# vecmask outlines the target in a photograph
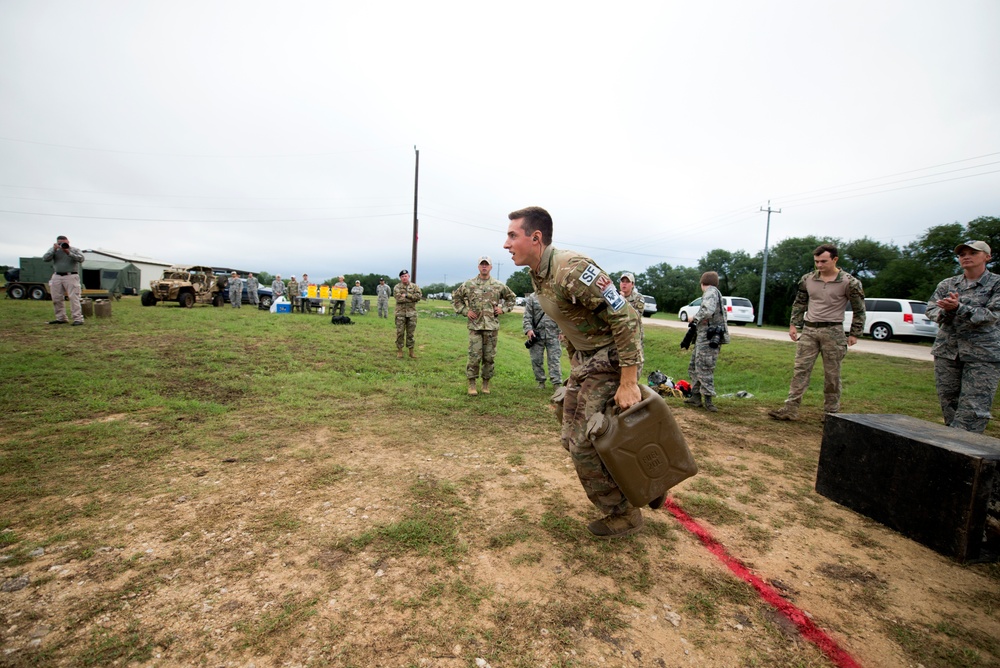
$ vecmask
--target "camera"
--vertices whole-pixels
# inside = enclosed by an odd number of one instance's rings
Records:
[[[686,350],[690,348],[691,344],[696,342],[697,334],[697,324],[693,322],[688,324],[688,329],[680,345],[681,349]]]
[[[71,247],[70,246],[67,242],[62,242],[60,245],[61,248],[65,250],[67,250]]]
[[[725,328],[721,326],[709,326],[706,331],[706,337],[710,348],[718,348],[723,342],[723,337],[725,333]]]
[[[528,338],[524,343],[525,348],[528,349],[532,348],[536,344],[540,341],[540,337],[536,335],[536,336]]]

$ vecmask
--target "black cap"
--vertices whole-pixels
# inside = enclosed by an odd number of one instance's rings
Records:
[[[400,277],[405,274],[409,274],[409,271],[406,269],[404,269],[399,272],[399,277]]]

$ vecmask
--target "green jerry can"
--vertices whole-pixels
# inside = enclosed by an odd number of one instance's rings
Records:
[[[682,481],[696,474],[698,469],[681,431],[664,399],[649,387],[640,385],[642,400],[622,412],[612,402],[604,412],[593,415],[588,423],[587,436],[594,445],[606,468],[630,503],[636,507],[642,507]]]

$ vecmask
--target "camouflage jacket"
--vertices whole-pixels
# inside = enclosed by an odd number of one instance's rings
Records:
[[[376,288],[376,293],[380,301],[383,300],[387,300],[392,292],[391,287],[387,284],[379,284]]]
[[[798,290],[792,306],[791,315],[791,324],[800,329],[804,326],[806,316],[813,305],[813,310],[821,306],[825,308],[836,308],[840,313],[835,320],[843,320],[847,303],[850,302],[853,312],[853,316],[849,334],[858,338],[862,336],[866,314],[862,282],[843,270],[838,270],[838,276],[832,281],[824,282],[818,270],[802,276],[798,284]],[[818,321],[823,322],[833,322],[833,316],[828,316]]]
[[[416,316],[416,304],[421,300],[422,296],[421,290],[416,284],[410,283],[405,285],[401,282],[396,284],[393,290],[393,294],[395,301],[395,312],[397,315]]]
[[[542,340],[557,339],[560,332],[558,325],[544,312],[536,296],[532,293],[527,296],[525,300],[523,319],[522,318],[523,331],[526,335],[529,331],[534,331],[536,335]]]
[[[364,294],[364,290],[362,286],[355,286],[351,288],[350,293],[354,296],[361,296]]]
[[[722,343],[729,343],[729,338],[726,314],[722,302],[722,296],[720,290],[714,286],[710,286],[703,293],[702,302],[692,321],[697,323],[699,337],[707,341],[707,329],[711,326],[722,327],[724,331],[722,338]]]
[[[927,304],[926,317],[938,323],[939,328],[931,352],[932,356],[967,362],[999,362],[1000,355],[1000,276],[987,271],[975,281],[968,281],[962,274],[941,281]],[[937,306],[937,300],[947,297],[952,292],[959,293],[959,307],[954,311],[946,311]]]
[[[294,280],[289,280],[287,287],[288,295],[291,297],[300,297],[300,290],[299,283]]]
[[[246,280],[247,289],[250,294],[256,293],[259,288],[259,280],[255,277],[248,277]]]
[[[283,295],[285,286],[283,282],[277,279],[276,279],[271,283],[272,295],[275,299],[276,298]]]
[[[640,317],[618,292],[609,276],[588,258],[575,252],[556,249],[550,246],[543,253],[536,272],[530,273],[536,295],[544,311],[556,322],[565,338],[570,351],[592,352],[610,345],[616,346],[621,366],[639,366],[642,362]]]
[[[228,291],[232,300],[232,296],[241,294],[243,285],[242,279],[238,278],[234,278],[230,277],[227,284]]]
[[[506,285],[491,277],[484,280],[477,276],[465,282],[453,292],[453,307],[457,314],[466,315],[471,311],[477,314],[476,319],[467,319],[469,330],[499,330],[499,320],[495,312],[495,307],[500,307],[503,312],[510,312],[515,304],[516,296]]]

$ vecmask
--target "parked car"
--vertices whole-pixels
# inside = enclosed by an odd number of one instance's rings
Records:
[[[650,317],[657,312],[657,304],[655,298],[651,296],[647,295],[643,295],[643,299],[645,303],[644,308],[642,315],[646,317]]]
[[[866,298],[865,302],[866,310],[866,320],[863,334],[867,334],[876,340],[884,341],[896,336],[936,337],[938,328],[937,324],[926,317],[926,303],[916,300],[884,298]],[[844,318],[844,329],[849,332],[853,316],[853,311],[849,303]]]
[[[516,297],[515,301],[515,305],[518,306],[524,306],[525,302],[525,298],[523,297]]]
[[[723,306],[726,312],[727,322],[740,326],[754,322],[755,318],[753,304],[747,299],[738,297],[722,296]],[[701,306],[702,298],[698,298],[679,310],[678,317],[681,321],[686,322],[693,318]]]

